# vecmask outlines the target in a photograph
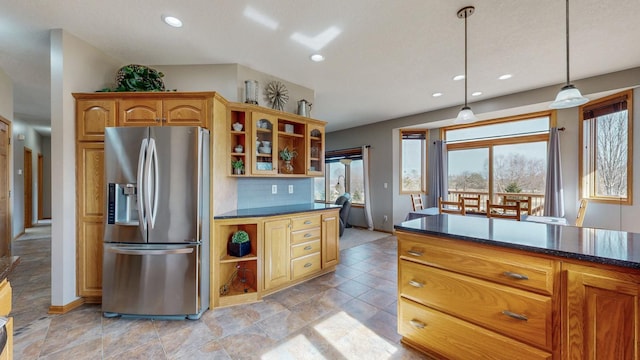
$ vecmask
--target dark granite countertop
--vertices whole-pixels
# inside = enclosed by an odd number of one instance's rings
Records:
[[[620,231],[557,225],[481,217],[452,215],[442,214],[406,221],[394,226],[395,229],[421,234],[442,236],[450,238],[516,249],[562,257],[604,264],[640,269],[640,234]]]
[[[20,262],[20,258],[17,256],[12,256],[10,257],[1,257],[0,260],[0,281],[2,281],[7,278]]]
[[[303,204],[301,204],[278,206],[256,208],[240,209],[214,216],[214,219],[231,219],[235,218],[258,217],[273,216],[290,214],[304,212],[318,211],[330,209],[338,209],[342,206],[332,204],[310,203]]]

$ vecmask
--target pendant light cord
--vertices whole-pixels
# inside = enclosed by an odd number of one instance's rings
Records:
[[[465,35],[465,56],[464,60],[465,90],[464,89],[465,95],[465,99],[464,106],[467,107],[467,91],[468,93],[467,86],[467,18],[468,16],[466,10],[464,14]]]
[[[567,73],[566,84],[569,85],[570,83],[570,77],[569,73],[570,69],[569,62],[570,64],[569,51],[569,0],[566,0],[566,75]]]

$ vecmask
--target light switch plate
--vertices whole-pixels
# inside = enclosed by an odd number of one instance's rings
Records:
[[[288,192],[289,194],[293,194],[294,190],[293,192],[293,185],[289,185],[288,188]]]
[[[277,185],[273,184],[275,185],[272,185],[272,194],[277,194]]]

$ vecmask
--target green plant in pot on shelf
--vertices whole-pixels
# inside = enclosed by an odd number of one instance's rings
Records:
[[[243,230],[240,230],[233,233],[231,240],[228,244],[227,249],[228,254],[235,257],[243,257],[251,252],[251,244],[249,236],[247,232]]]
[[[232,160],[231,163],[232,167],[234,171],[234,174],[239,175],[243,174],[244,170],[244,163],[242,159],[238,159],[240,160]]]
[[[294,168],[291,162],[298,154],[296,150],[294,149],[289,149],[289,147],[284,147],[279,153],[280,158],[284,161],[284,165],[282,169],[283,172],[288,173],[293,173]]]

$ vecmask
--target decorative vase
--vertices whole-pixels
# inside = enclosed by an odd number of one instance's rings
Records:
[[[293,173],[294,169],[293,164],[292,166],[291,161],[285,161],[283,166],[282,169],[284,173]]]
[[[227,251],[229,255],[236,257],[242,257],[250,253],[251,251],[251,242],[240,243],[240,244],[229,242],[227,247]]]
[[[233,129],[236,131],[242,131],[243,127],[243,124],[238,122],[237,122],[233,124],[232,125]]]
[[[242,175],[243,173],[243,169],[239,168],[234,168],[234,174],[237,175]]]
[[[241,145],[237,145],[234,149],[236,153],[242,153],[243,151],[243,146]]]

